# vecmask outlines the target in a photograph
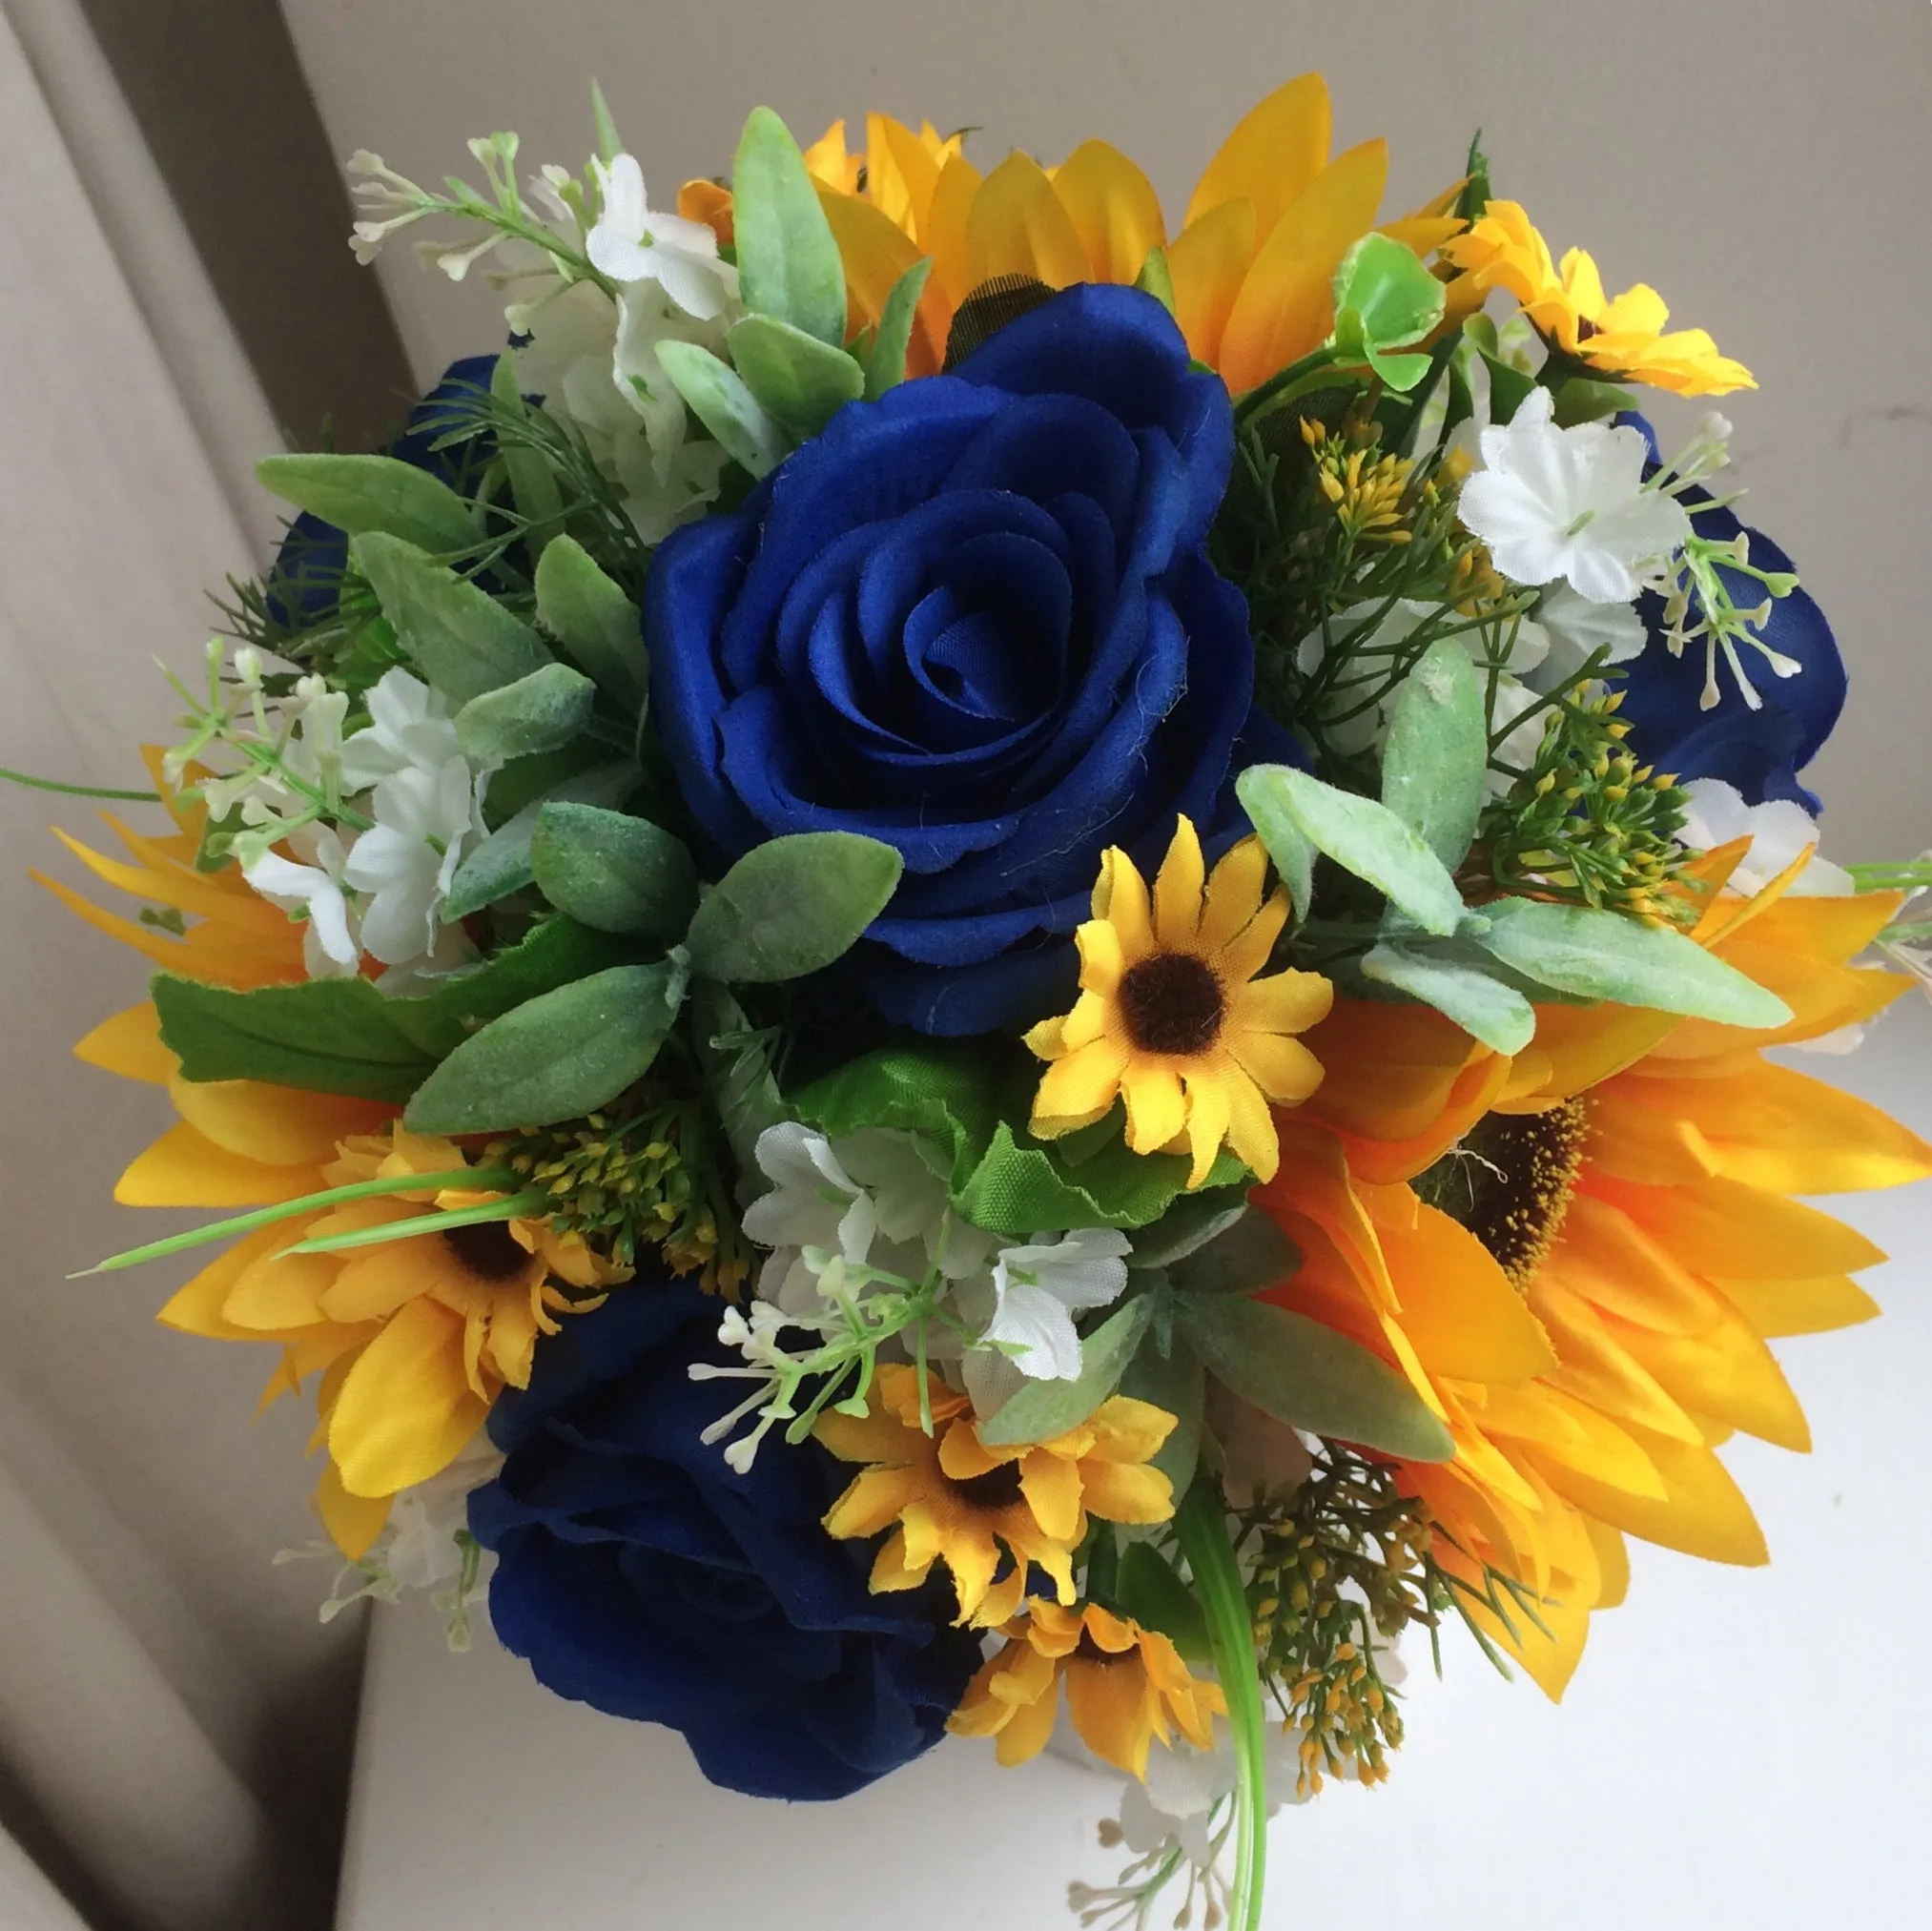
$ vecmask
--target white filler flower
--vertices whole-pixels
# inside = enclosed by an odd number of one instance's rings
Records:
[[[648,209],[641,164],[628,154],[619,154],[609,163],[592,162],[602,193],[602,212],[587,236],[586,254],[595,267],[616,283],[627,284],[656,282],[679,308],[700,320],[716,317],[737,292],[737,271],[720,258],[716,236],[707,224]]]
[[[1509,424],[1484,428],[1479,441],[1484,465],[1462,483],[1458,509],[1465,526],[1488,544],[1500,573],[1529,587],[1566,581],[1578,597],[1602,605],[1631,602],[1691,534],[1689,516],[1675,499],[1643,484],[1648,446],[1636,428],[1591,422],[1561,429],[1552,421],[1553,398],[1540,387],[1531,391]]]
[[[1097,1227],[1055,1236],[1038,1234],[1032,1243],[1000,1250],[992,1272],[997,1309],[981,1336],[982,1342],[1007,1344],[1015,1366],[1028,1378],[1073,1380],[1081,1372],[1080,1343],[1071,1316],[1113,1304],[1125,1288],[1130,1242],[1120,1231]]]

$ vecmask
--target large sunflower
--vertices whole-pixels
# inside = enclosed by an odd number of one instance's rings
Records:
[[[1475,1585],[1487,1564],[1540,1594],[1551,1637],[1491,1624],[1553,1695],[1581,1654],[1590,1612],[1621,1599],[1627,1533],[1717,1561],[1764,1562],[1763,1534],[1716,1450],[1737,1430],[1798,1450],[1810,1446],[1803,1414],[1766,1341],[1860,1322],[1876,1310],[1850,1274],[1883,1258],[1865,1238],[1795,1197],[1893,1185],[1932,1173],[1932,1148],[1867,1104],[1765,1058],[1762,1051],[1871,1018],[1909,982],[1848,964],[1897,911],[1896,897],[1785,897],[1778,880],[1753,900],[1720,896],[1697,934],[1718,955],[1782,996],[1796,1017],[1773,1035],[1613,1007],[1543,1010],[1534,1045],[1511,1061],[1483,1050],[1429,1011],[1343,1002],[1310,1038],[1328,1077],[1310,1106],[1282,1119],[1283,1170],[1256,1198],[1303,1246],[1303,1270],[1269,1297],[1349,1333],[1400,1367],[1450,1428],[1457,1453],[1446,1466],[1405,1465],[1404,1479],[1444,1530],[1438,1556]]]

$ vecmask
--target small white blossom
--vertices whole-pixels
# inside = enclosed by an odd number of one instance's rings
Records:
[[[305,967],[311,978],[353,976],[360,966],[359,917],[350,906],[343,883],[347,855],[339,834],[326,827],[309,825],[290,834],[289,842],[310,862],[301,863],[266,849],[242,865],[244,878],[257,893],[283,910],[306,914],[303,940]]]
[[[1730,876],[1731,889],[1748,894],[1757,893],[1799,858],[1807,847],[1816,848],[1819,837],[1817,823],[1800,806],[1791,800],[1766,800],[1755,806],[1746,805],[1739,791],[1722,780],[1704,778],[1690,781],[1683,787],[1690,800],[1681,839],[1693,849],[1708,851],[1744,837],[1752,840],[1748,853]],[[1815,853],[1787,891],[1792,896],[1840,896],[1852,894],[1857,888],[1849,873],[1819,855]]]
[[[1465,526],[1488,544],[1498,571],[1528,587],[1566,581],[1576,595],[1598,604],[1627,603],[1658,579],[1664,566],[1691,533],[1690,518],[1673,497],[1643,484],[1649,445],[1636,428],[1591,421],[1561,429],[1552,421],[1553,398],[1539,386],[1522,402],[1510,423],[1484,428],[1479,439],[1484,467],[1464,480],[1458,510]]]
[[[462,753],[450,707],[442,695],[400,667],[391,668],[368,690],[365,701],[371,724],[343,741],[340,753],[343,781],[351,791],[360,791],[410,768],[438,770]]]
[[[1566,582],[1550,587],[1536,604],[1532,619],[1524,619],[1523,629],[1533,626],[1545,646],[1537,663],[1520,667],[1531,688],[1546,692],[1575,677],[1594,652],[1607,647],[1607,664],[1622,664],[1637,658],[1648,645],[1648,631],[1632,603],[1596,603],[1578,595]]]
[[[642,168],[633,156],[621,153],[608,163],[592,161],[602,195],[602,210],[586,239],[586,252],[596,269],[620,284],[654,282],[686,313],[701,320],[716,318],[738,292],[736,270],[720,258],[716,236],[707,224],[648,209]]]
[[[434,770],[411,766],[380,782],[373,792],[374,827],[358,837],[342,872],[346,882],[369,898],[362,916],[363,948],[387,965],[402,965],[437,953],[442,935],[440,911],[465,851],[484,834],[475,779],[467,763],[460,754]]]
[[[1078,1379],[1081,1368],[1080,1344],[1071,1315],[1111,1304],[1125,1290],[1130,1242],[1120,1230],[1094,1228],[1056,1236],[1037,1235],[1031,1243],[1000,1250],[992,1272],[997,1312],[981,1335],[982,1343],[1000,1343],[1021,1373],[1031,1379]]]

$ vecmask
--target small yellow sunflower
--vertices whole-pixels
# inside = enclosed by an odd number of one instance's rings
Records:
[[[1623,377],[1683,395],[1720,395],[1757,384],[1745,366],[1721,355],[1710,335],[1701,329],[1665,333],[1670,311],[1655,290],[1641,283],[1608,298],[1596,264],[1588,253],[1572,248],[1557,266],[1544,238],[1516,202],[1493,199],[1469,230],[1441,245],[1444,258],[1466,273],[1477,293],[1500,286],[1513,296],[1537,330],[1565,353],[1609,375]]]
[[[993,1448],[981,1442],[967,1398],[928,1382],[932,1435],[922,1428],[918,1370],[896,1364],[879,1370],[865,1418],[829,1412],[817,1424],[816,1437],[842,1460],[869,1465],[852,1482],[824,1520],[830,1533],[844,1540],[894,1530],[878,1552],[870,1583],[875,1593],[917,1588],[937,1560],[946,1564],[957,1592],[960,1621],[990,1628],[1013,1616],[1024,1592],[1026,1566],[1036,1563],[1052,1578],[1061,1602],[1074,1601],[1072,1552],[1086,1533],[1089,1514],[1120,1523],[1149,1524],[1169,1519],[1174,1502],[1169,1478],[1146,1465],[1175,1426],[1174,1417],[1144,1402],[1114,1396],[1076,1428],[1038,1444]]]
[[[1070,1609],[1038,1598],[1028,1601],[1025,1614],[1005,1626],[1005,1647],[981,1667],[947,1725],[956,1735],[995,1737],[997,1761],[1008,1767],[1031,1760],[1044,1747],[1055,1725],[1061,1680],[1078,1735],[1099,1756],[1132,1776],[1144,1777],[1151,1741],[1157,1735],[1164,1745],[1176,1728],[1200,1752],[1212,1749],[1212,1718],[1226,1709],[1219,1684],[1194,1677],[1169,1638],[1092,1603]]]
[[[1204,864],[1196,828],[1182,815],[1151,895],[1138,869],[1118,847],[1106,851],[1093,896],[1094,918],[1078,929],[1081,996],[1069,1014],[1033,1027],[1026,1043],[1050,1065],[1037,1095],[1031,1125],[1036,1136],[1051,1139],[1097,1121],[1124,1097],[1127,1142],[1136,1152],[1184,1151],[1191,1155],[1190,1187],[1203,1183],[1224,1140],[1264,1181],[1276,1172],[1280,1146],[1268,1104],[1298,1105],[1318,1087],[1323,1068],[1293,1036],[1321,1021],[1330,1011],[1333,987],[1321,976],[1293,970],[1258,978],[1285,923],[1290,906],[1282,889],[1263,897],[1268,859],[1252,836],[1228,851],[1203,884]]]

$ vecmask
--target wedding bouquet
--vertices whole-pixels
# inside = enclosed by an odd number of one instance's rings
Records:
[[[1384,222],[1385,144],[1330,155],[1326,90],[1301,77],[1234,129],[1172,229],[1143,174],[1104,142],[979,170],[961,138],[872,115],[862,154],[752,113],[730,172],[655,208],[599,96],[597,158],[520,179],[514,135],[471,143],[484,183],[425,188],[359,153],[360,256],[410,230],[450,277],[485,273],[506,300],[503,347],[450,368],[385,455],[277,454],[259,475],[297,512],[272,568],[232,591],[173,744],[147,753],[159,832],[109,821],[125,857],[65,843],[138,917],[50,889],[156,967],[149,996],[80,1041],[84,1061],[167,1089],[180,1119],[121,1179],[120,1202],[227,1215],[103,1265],[222,1245],[159,1314],[180,1331],[277,1349],[269,1395],[316,1391],[319,1516],[349,1567],[332,1602],[429,1588],[462,1643],[473,1606],[552,1691],[683,1733],[707,1777],[770,1798],[841,1797],[956,1732],[1023,1763],[1060,1727],[1131,1780],[1115,1826],[1137,1859],[1112,1889],[1074,1888],[1087,1923],[1141,1924],[1169,1881],[1243,1931],[1258,1922],[1267,1813],[1339,1776],[1379,1782],[1401,1737],[1397,1638],[1454,1624],[1556,1696],[1626,1582],[1627,1535],[1734,1564],[1766,1559],[1760,1530],[1716,1452],[1735,1430],[1802,1450],[1807,1425],[1767,1341],[1865,1320],[1869,1243],[1797,1196],[1899,1184],[1932,1171],[1923,1141],[1765,1048],[1843,1049],[1926,965],[1906,901],[1932,867],[1827,863],[1800,773],[1839,717],[1846,678],[1830,630],[1776,544],[1739,523],[1719,415],[1665,455],[1638,395],[1719,396],[1753,380],[1643,285],[1610,298],[1588,254],[1552,254],[1479,151],[1428,206]]]

